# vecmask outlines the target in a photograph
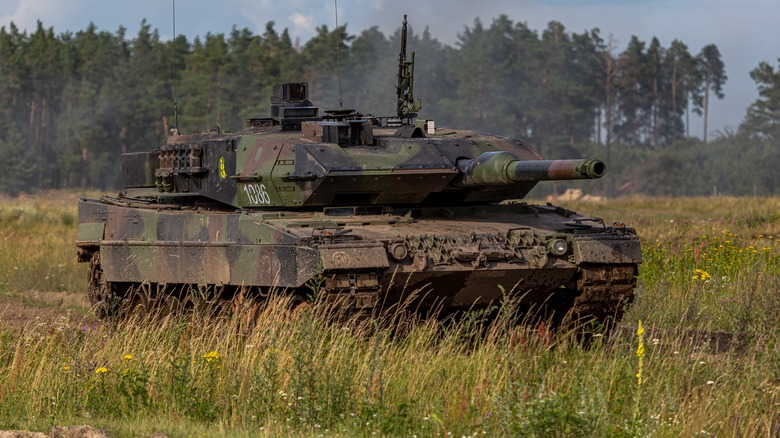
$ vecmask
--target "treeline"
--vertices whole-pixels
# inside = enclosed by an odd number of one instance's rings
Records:
[[[415,96],[423,99],[422,117],[436,119],[437,125],[471,128],[525,138],[549,158],[596,156],[608,161],[610,176],[587,187],[611,194],[639,192],[658,195],[747,194],[777,194],[774,171],[778,164],[779,74],[766,63],[752,72],[762,97],[750,109],[740,129],[707,142],[708,108],[723,96],[722,87],[728,77],[718,47],[709,44],[694,53],[678,39],[665,48],[655,37],[647,44],[634,36],[621,52],[612,38],[603,38],[598,29],[578,33],[568,32],[561,23],[551,22],[541,33],[501,15],[486,27],[478,20],[459,35],[455,48],[442,44],[427,31],[409,34],[409,50],[416,51]],[[163,143],[174,126],[174,102],[178,103],[179,127],[184,132],[240,129],[245,118],[269,115],[269,97],[274,83],[303,80],[310,83],[310,99],[323,109],[351,107],[380,116],[395,113],[395,89],[400,31],[387,36],[374,27],[352,36],[344,26],[332,30],[322,25],[316,36],[301,45],[270,22],[261,35],[234,27],[229,34],[208,34],[190,41],[184,35],[164,42],[155,28],[143,21],[137,35],[128,38],[123,27],[111,34],[91,25],[83,31],[58,33],[40,23],[34,33],[21,32],[12,24],[0,31],[0,191],[11,193],[49,188],[78,187],[110,188],[120,186],[119,153],[151,149]],[[704,115],[705,132],[690,133],[687,124],[689,112]]]

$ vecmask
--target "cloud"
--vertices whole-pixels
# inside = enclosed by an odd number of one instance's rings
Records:
[[[151,23],[157,25],[169,22],[171,6],[170,2],[163,3],[158,0],[135,0],[131,2],[119,2],[100,0],[18,0],[14,8],[6,5],[0,9],[0,26],[7,26],[12,22],[22,31],[34,32],[39,20],[45,28],[53,27],[56,33],[68,31],[76,32],[85,29],[91,21],[100,29],[115,30],[121,25],[128,27],[136,26],[144,17],[149,18]],[[150,20],[161,15],[165,16],[166,20]]]
[[[7,0],[0,3],[0,17],[5,18],[3,17],[9,16],[18,9],[21,0]]]
[[[51,17],[56,16],[67,11],[58,9],[63,7],[61,2],[50,0],[20,0],[15,8],[10,8],[7,14],[0,17],[0,25],[7,27],[12,21],[21,30],[34,31],[38,20],[42,20],[46,26],[46,17]]]
[[[298,12],[295,12],[287,17],[289,21],[293,24],[293,33],[297,35],[307,35],[313,33],[315,29],[315,25],[313,17],[310,15],[304,15]]]

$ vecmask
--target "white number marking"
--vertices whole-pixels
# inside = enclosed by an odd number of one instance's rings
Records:
[[[270,204],[270,197],[264,185],[265,184],[247,184],[243,186],[244,191],[247,196],[249,200],[250,204],[257,205],[264,205]]]

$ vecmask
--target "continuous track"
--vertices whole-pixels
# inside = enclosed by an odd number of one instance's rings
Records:
[[[195,308],[204,306],[240,308],[248,298],[256,299],[264,296],[264,292],[256,288],[237,288],[226,293],[224,287],[212,286],[207,288],[208,294],[193,295],[196,287],[189,285],[161,285],[148,283],[134,284],[112,284],[105,281],[101,265],[100,252],[96,251],[91,255],[89,267],[89,298],[96,315],[101,318],[112,318],[121,317],[130,313],[147,313],[153,309],[163,313],[170,313],[185,308]],[[560,327],[583,327],[587,326],[610,329],[614,327],[614,322],[620,320],[624,307],[633,301],[638,265],[626,264],[624,265],[587,265],[580,268],[577,281],[577,288],[580,292],[572,301],[557,309],[564,314],[560,321]],[[358,305],[355,312],[365,312]]]

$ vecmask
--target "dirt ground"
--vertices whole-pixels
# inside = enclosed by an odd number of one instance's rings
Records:
[[[56,427],[48,434],[41,432],[17,431],[0,431],[0,438],[107,438],[112,436],[105,431],[97,429],[88,425],[81,425],[83,426]],[[155,433],[148,438],[168,438],[167,435],[160,433]]]
[[[104,432],[87,425],[82,426],[62,427],[55,427],[49,435],[41,432],[17,431],[0,431],[0,438],[86,438],[105,438],[109,436]]]
[[[85,294],[78,294],[70,292],[31,292],[23,294],[0,295],[0,330],[9,330],[21,329],[42,323],[51,323],[64,319],[73,323],[92,323],[95,319],[89,315],[89,302]]]

